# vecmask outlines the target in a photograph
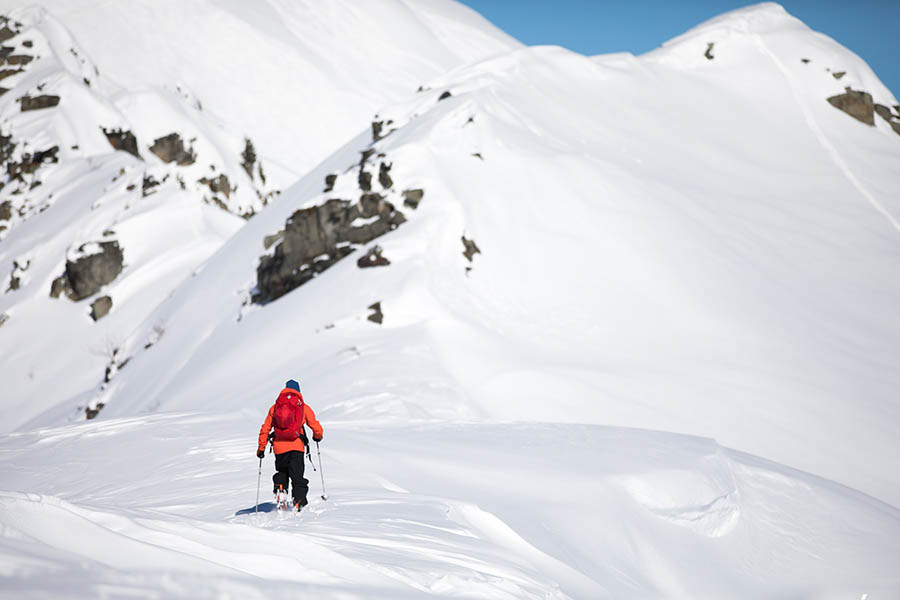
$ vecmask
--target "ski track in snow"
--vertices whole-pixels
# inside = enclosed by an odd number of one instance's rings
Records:
[[[752,38],[762,52],[771,59],[783,76],[809,128],[830,157],[832,161],[864,199],[892,225],[895,230],[900,234],[900,223],[862,184],[817,122],[801,94],[788,69],[778,57],[767,46],[759,34],[753,33]]]

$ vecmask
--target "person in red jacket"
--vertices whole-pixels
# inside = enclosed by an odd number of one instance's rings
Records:
[[[312,409],[304,402],[298,381],[288,380],[275,403],[270,409],[259,433],[257,458],[264,458],[270,432],[274,427],[275,433],[273,444],[276,472],[273,476],[274,493],[278,494],[279,486],[287,493],[289,478],[292,485],[292,493],[295,509],[299,510],[307,504],[308,480],[304,478],[304,454],[308,443],[303,425],[309,425],[313,432],[313,440],[317,442],[322,441],[323,429]]]

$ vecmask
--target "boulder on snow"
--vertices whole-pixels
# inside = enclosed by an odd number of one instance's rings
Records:
[[[179,166],[187,166],[193,164],[196,159],[196,155],[192,149],[186,149],[183,141],[178,133],[172,133],[165,136],[155,139],[153,145],[149,149],[164,162],[169,163],[174,162]]]
[[[833,72],[832,75],[834,79],[839,80],[846,75],[846,71],[839,71],[837,72]]]
[[[323,190],[324,193],[331,192],[333,189],[337,178],[337,174],[329,174],[325,176],[325,187]]]
[[[708,42],[707,45],[706,52],[705,50],[704,55],[708,60],[712,60],[714,59],[713,50],[714,46],[714,42]]]
[[[253,169],[255,162],[256,164],[257,157],[253,143],[249,138],[245,138],[245,146],[241,155],[242,159],[241,165],[249,177],[253,180]]]
[[[855,91],[847,87],[845,93],[827,98],[827,101],[835,107],[856,119],[868,125],[874,126],[874,105],[872,96],[868,92],[862,91]]]
[[[379,194],[364,194],[357,203],[340,199],[330,199],[320,205],[295,211],[286,222],[283,236],[271,254],[262,257],[257,269],[257,285],[252,297],[254,302],[265,303],[276,299],[305,283],[353,251],[353,244],[365,244],[404,223],[406,218]]]
[[[11,219],[12,215],[12,204],[10,200],[6,200],[0,204],[0,221],[7,221]]]
[[[377,324],[382,324],[384,315],[382,309],[380,301],[366,307],[373,312],[366,319]]]
[[[103,408],[104,408],[105,404],[101,402],[102,403],[98,403],[93,407],[86,407],[85,412],[87,420],[90,420],[96,417]]]
[[[96,299],[91,305],[91,317],[95,322],[107,315],[112,307],[112,301],[111,297],[107,295]]]
[[[424,193],[423,189],[412,189],[410,190],[405,190],[402,194],[404,198],[404,205],[416,210],[423,197]]]
[[[51,290],[51,296],[55,290],[58,296],[60,291],[67,291],[69,296],[76,301],[89,297],[98,292],[103,286],[112,282],[123,269],[123,253],[117,241],[106,241],[96,243],[96,251],[85,255],[73,261],[67,259],[64,276],[65,280],[59,283],[55,281]],[[79,251],[84,251],[87,245],[80,246]]]
[[[464,236],[461,237],[464,248],[463,254],[468,261],[472,263],[473,258],[476,253],[480,253],[480,250],[477,246],[474,240],[469,239]]]
[[[115,150],[119,150],[127,152],[138,158],[141,158],[139,152],[136,138],[131,131],[119,129],[109,130],[101,128],[110,144]]]
[[[22,112],[43,109],[57,106],[60,101],[60,96],[54,95],[44,95],[34,96],[34,97],[26,95],[18,98]]]
[[[380,246],[376,245],[369,249],[364,256],[360,257],[357,261],[358,268],[366,268],[390,265],[390,261],[385,257],[383,255],[383,250]]]

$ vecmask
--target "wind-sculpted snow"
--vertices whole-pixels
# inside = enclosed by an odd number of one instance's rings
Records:
[[[0,553],[3,557],[0,591],[28,597],[81,597],[113,590],[122,595],[160,593],[168,597],[260,596],[290,590],[324,598],[471,597],[487,598],[830,597],[890,597],[900,586],[894,566],[900,558],[900,512],[851,490],[796,471],[721,448],[711,440],[644,431],[580,425],[531,425],[454,423],[393,427],[331,425],[320,450],[330,499],[322,501],[318,474],[309,469],[311,505],[299,515],[271,512],[269,493],[272,456],[264,460],[260,513],[254,505],[257,463],[252,451],[258,415],[249,413],[214,415],[185,413],[107,420],[0,437]],[[109,460],[111,449],[125,461]],[[41,575],[50,567],[55,577]]]
[[[113,187],[85,221],[86,202],[59,203],[17,225],[0,250],[16,288],[0,298],[4,429],[12,432],[0,439],[3,545],[15,566],[6,588],[29,590],[38,564],[60,563],[68,579],[98,592],[112,584],[174,596],[257,594],[260,578],[324,597],[462,596],[512,598],[816,598],[897,596],[900,484],[896,472],[900,339],[900,138],[883,115],[863,124],[827,101],[848,87],[869,93],[874,108],[898,102],[859,58],[770,3],[715,18],[645,56],[582,56],[555,47],[519,48],[441,74],[367,114],[356,135],[245,223],[211,204],[174,202],[161,170],[145,180],[121,122],[95,132],[117,174],[85,168],[66,191],[79,199]],[[325,475],[331,497],[296,518],[273,515],[268,497],[255,514],[256,437],[263,415],[286,378],[295,378],[325,427]],[[81,304],[46,297],[67,256],[88,258],[110,238],[123,248],[122,272]],[[160,138],[160,170],[205,168],[200,140],[169,124],[148,136],[135,128],[136,144],[146,162],[159,158],[147,147]],[[41,514],[132,553],[150,545],[145,569],[90,546],[74,548],[39,521]],[[398,228],[384,227],[375,214],[320,210],[351,206],[375,192],[406,218]],[[353,227],[377,229],[351,260],[338,260],[350,250],[329,219],[353,214]],[[260,303],[260,269],[281,247],[285,285]],[[78,239],[36,244],[49,221],[77,223]],[[242,136],[230,150],[239,177],[254,177]],[[94,324],[87,303],[109,296],[112,309]],[[218,170],[203,175],[205,191],[230,189]],[[47,324],[66,344],[33,334],[31,323]],[[428,15],[449,19],[446,3],[428,2]],[[70,349],[79,344],[98,346],[91,361]],[[303,562],[299,540],[310,540],[317,555]],[[145,230],[166,231],[165,239],[149,242]],[[181,569],[170,564],[178,552],[190,557]],[[307,472],[317,498],[319,473]]]

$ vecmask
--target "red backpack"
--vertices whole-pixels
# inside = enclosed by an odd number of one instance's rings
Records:
[[[300,438],[302,425],[304,420],[304,402],[301,394],[293,390],[285,390],[279,396],[275,404],[273,413],[274,439],[282,441],[292,441]]]

